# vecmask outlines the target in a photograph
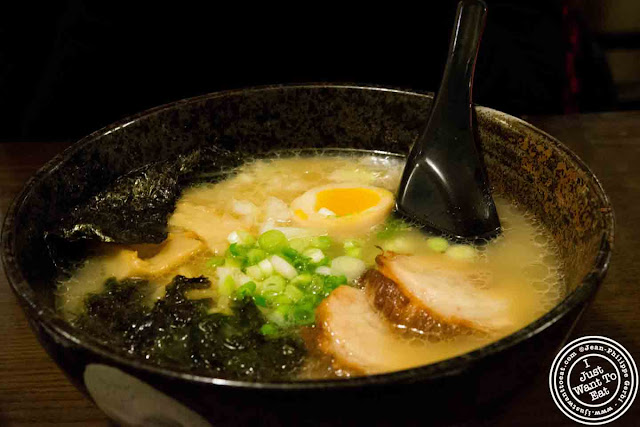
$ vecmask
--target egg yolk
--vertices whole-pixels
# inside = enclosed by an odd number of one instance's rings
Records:
[[[342,216],[361,212],[377,205],[381,199],[380,195],[376,191],[366,188],[334,188],[321,191],[317,193],[316,198],[315,211],[325,208],[333,212],[338,216]]]

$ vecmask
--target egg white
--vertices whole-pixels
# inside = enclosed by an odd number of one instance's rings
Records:
[[[294,200],[290,205],[293,214],[292,219],[296,226],[320,228],[326,229],[329,234],[345,238],[360,235],[367,232],[373,227],[383,222],[394,207],[394,194],[383,188],[353,183],[343,183],[341,184],[330,184],[312,188]],[[316,210],[317,198],[318,193],[328,190],[341,189],[340,188],[369,190],[374,192],[379,196],[379,200],[375,205],[361,211],[341,216],[333,215],[325,209]]]

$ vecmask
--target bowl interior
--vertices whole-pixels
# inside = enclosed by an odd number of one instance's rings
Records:
[[[105,128],[90,135],[50,162],[33,177],[11,208],[3,229],[3,258],[10,281],[28,309],[41,318],[57,319],[54,309],[54,283],[55,269],[43,240],[44,233],[61,216],[121,175],[151,162],[169,159],[200,146],[217,145],[246,154],[254,155],[277,149],[336,147],[406,153],[426,122],[432,101],[432,96],[393,90],[361,87],[326,85],[304,85],[242,90],[202,96],[153,109]],[[509,196],[538,216],[551,231],[560,250],[569,291],[575,291],[589,274],[601,276],[606,268],[608,245],[613,237],[613,217],[608,201],[595,177],[573,154],[551,137],[517,119],[493,110],[479,107],[477,113],[479,136],[484,149],[491,182],[496,191]]]

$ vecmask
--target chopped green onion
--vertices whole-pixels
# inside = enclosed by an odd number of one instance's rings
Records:
[[[287,285],[285,288],[284,295],[286,295],[291,301],[295,302],[301,299],[304,295],[304,293],[299,289],[295,286],[291,285]]]
[[[275,271],[284,277],[288,279],[292,279],[298,275],[297,271],[295,267],[290,264],[283,258],[277,255],[273,255],[270,259],[272,265]]]
[[[362,256],[362,249],[360,248],[350,248],[346,250],[345,249],[345,254],[348,256],[356,258],[361,258]]]
[[[206,263],[207,267],[213,268],[224,265],[225,261],[225,258],[221,256],[214,256],[210,258],[209,258]]]
[[[323,250],[326,250],[330,248],[332,244],[332,241],[330,237],[326,236],[318,236],[313,238],[312,238],[310,242],[310,246]]]
[[[251,278],[246,275],[241,272],[243,271],[237,271],[235,275],[234,274],[234,279],[238,285],[243,285],[251,281]]]
[[[434,238],[429,238],[427,241],[427,246],[431,249],[437,252],[445,252],[449,246],[449,242],[445,239],[441,237],[432,237]]]
[[[300,255],[299,251],[289,247],[286,247],[281,250],[282,255],[283,255],[291,260],[294,260],[300,256]]]
[[[237,231],[233,231],[228,235],[227,240],[230,244],[234,244],[238,242],[239,241],[239,237]]]
[[[277,306],[290,304],[293,302],[290,297],[285,294],[283,294],[277,296],[273,298],[273,304]]]
[[[273,253],[281,250],[288,245],[288,241],[284,233],[278,230],[268,230],[260,235],[258,242],[259,246],[263,249],[269,252]]]
[[[248,264],[253,265],[257,264],[261,261],[267,257],[267,253],[264,250],[256,248],[253,248],[248,251],[246,255]]]
[[[330,267],[326,266],[321,266],[317,268],[316,268],[315,272],[316,274],[326,276],[331,275],[332,270],[331,269]]]
[[[228,236],[229,245],[225,257],[214,257],[209,260],[207,265],[215,266],[218,279],[218,296],[217,305],[223,308],[229,306],[234,297],[237,300],[251,297],[268,321],[259,329],[264,336],[276,336],[287,333],[292,328],[313,324],[315,320],[315,309],[334,289],[356,279],[364,270],[364,262],[360,259],[362,248],[362,242],[354,239],[347,240],[342,243],[346,256],[336,258],[332,261],[326,254],[334,244],[330,237],[297,233],[289,241],[284,228],[265,231],[257,239],[249,233],[242,230],[235,231]]]
[[[300,325],[309,325],[315,323],[315,310],[313,306],[309,306],[305,305],[304,306],[296,305],[290,313],[291,320],[293,324]]]
[[[302,252],[304,251],[311,246],[311,239],[309,238],[295,238],[289,241],[289,243],[290,247],[298,252]]]
[[[250,233],[243,230],[239,230],[238,232],[237,230],[238,236],[239,238],[238,243],[244,246],[253,246],[256,242],[256,238]]]
[[[307,290],[309,294],[315,295],[319,295],[323,293],[324,289],[324,280],[323,276],[319,275],[314,275],[311,283],[307,286]]]
[[[298,271],[302,272],[309,271],[311,268],[313,263],[311,259],[292,248],[286,248],[282,250],[283,257],[295,267]]]
[[[255,304],[260,307],[266,307],[267,305],[266,298],[261,295],[253,295],[253,299]]]
[[[218,290],[219,294],[223,296],[230,296],[233,292],[235,288],[235,282],[231,274],[230,274],[225,277],[225,278],[223,282],[219,285]]]
[[[296,306],[301,307],[308,307],[312,309],[314,309],[316,304],[316,296],[312,294],[308,293],[305,293],[305,294],[301,299],[296,302]]]
[[[312,262],[316,264],[321,262],[325,257],[325,256],[322,250],[317,248],[312,248],[305,250],[303,253],[304,256],[309,258]]]
[[[399,232],[403,231],[407,231],[411,229],[410,225],[401,219],[392,217],[388,217],[384,224],[383,229],[379,231],[376,235],[378,239],[385,240],[395,236]]]
[[[452,245],[446,250],[445,254],[450,257],[455,259],[464,260],[470,260],[474,259],[477,255],[476,249],[471,246],[467,245]]]
[[[279,311],[280,307],[284,307],[282,306],[281,306],[276,309],[266,314],[267,319],[272,323],[276,324],[276,325],[281,327],[286,326],[286,321],[285,316],[282,312],[282,310]]]
[[[273,275],[264,280],[261,284],[262,293],[279,293],[283,292],[285,287],[286,283],[285,279],[277,275]]]
[[[325,287],[330,288],[328,289],[332,290],[342,285],[346,285],[348,282],[347,277],[343,275],[336,276],[334,275],[329,275],[331,276],[326,276],[324,279]]]
[[[283,304],[277,307],[276,307],[274,311],[277,313],[281,314],[285,320],[288,316],[288,315],[291,310],[291,305],[289,304]]]
[[[311,274],[307,273],[303,273],[298,275],[298,276],[291,280],[290,284],[296,286],[303,287],[303,288],[310,283],[311,283],[312,279],[312,278]]]
[[[265,276],[270,276],[272,275],[274,271],[273,266],[269,260],[268,259],[264,259],[258,263],[258,267],[261,269]]]
[[[343,247],[347,256],[355,257],[356,258],[360,258],[362,255],[361,242],[357,240],[349,239],[351,240],[347,240],[343,243]]]
[[[391,251],[399,253],[411,253],[415,251],[416,246],[415,241],[411,239],[407,236],[400,235],[392,238],[386,241],[382,244],[383,249],[387,251]]]
[[[260,329],[260,331],[263,335],[268,336],[272,336],[277,335],[278,331],[277,327],[270,323],[265,323]]]
[[[228,250],[231,255],[235,257],[244,257],[246,254],[246,248],[245,248],[237,243],[234,243],[229,246]]]
[[[242,230],[237,230],[239,231],[234,231],[228,235],[227,240],[230,244],[238,244],[244,246],[250,246],[254,245],[256,241],[255,237],[246,231]]]
[[[225,260],[224,267],[235,268],[241,268],[243,264],[242,259],[237,257],[230,256],[225,258]]]
[[[241,286],[236,290],[236,294],[237,298],[242,299],[247,296],[252,296],[256,291],[257,287],[255,283],[256,282],[250,281]]]
[[[246,272],[247,275],[255,280],[262,280],[265,276],[265,275],[261,269],[257,265],[253,265],[249,267],[247,267]]]

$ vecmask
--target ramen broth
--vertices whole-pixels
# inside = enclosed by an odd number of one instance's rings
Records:
[[[482,347],[527,325],[549,310],[564,297],[565,291],[557,250],[549,234],[535,217],[505,197],[493,195],[504,231],[500,236],[480,246],[459,245],[426,235],[412,226],[391,218],[394,199],[405,159],[389,155],[325,155],[281,157],[251,161],[218,182],[194,185],[184,191],[168,221],[169,240],[161,245],[103,245],[72,274],[58,283],[57,308],[72,323],[85,314],[88,296],[104,292],[106,279],[113,278],[120,281],[130,278],[145,280],[149,290],[144,293],[144,304],[150,307],[165,298],[168,284],[177,276],[206,278],[211,286],[185,291],[186,298],[206,304],[209,315],[233,316],[233,300],[248,298],[266,318],[259,332],[268,339],[290,334],[302,337],[306,350],[303,362],[289,374],[294,378],[309,379],[370,374],[403,369],[436,362]],[[393,344],[377,348],[379,365],[360,365],[332,343],[318,345],[318,329],[334,327],[327,318],[310,315],[308,309],[328,311],[332,296],[343,285],[365,293],[362,278],[365,271],[378,268],[381,256],[417,256],[434,263],[440,271],[457,270],[472,271],[477,283],[465,284],[471,292],[480,292],[487,301],[499,301],[503,323],[499,328],[469,327],[471,321],[461,322],[461,329],[421,331],[386,316],[368,300],[367,313],[389,331],[385,341]],[[334,291],[326,295],[310,290],[313,284],[322,281]],[[336,324],[330,339],[341,340]],[[283,233],[286,241],[278,240]]]

